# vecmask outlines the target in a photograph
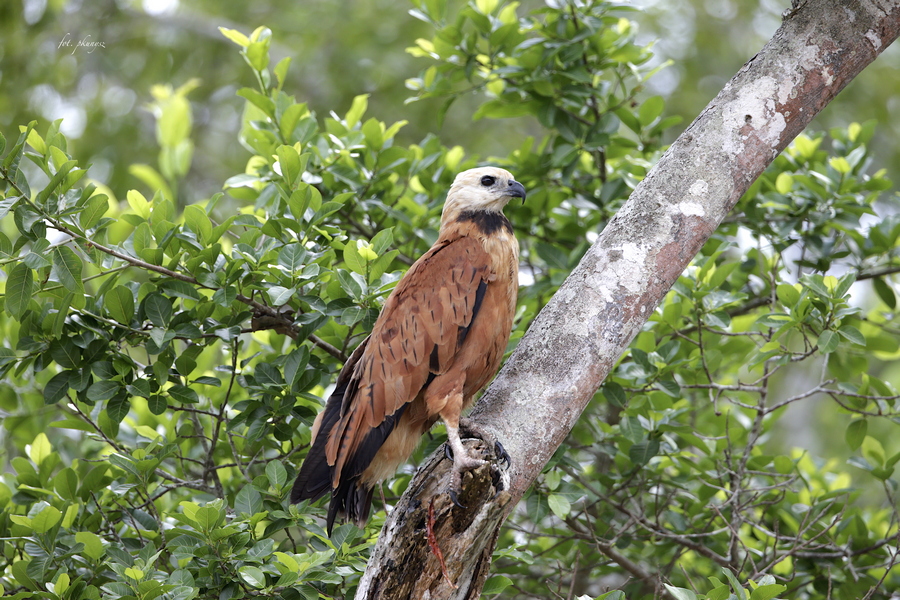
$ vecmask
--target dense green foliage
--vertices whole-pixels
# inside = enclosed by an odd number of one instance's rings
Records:
[[[430,134],[414,145],[397,142],[406,122],[386,123],[368,115],[368,98],[359,94],[347,111],[323,118],[285,91],[292,61],[272,61],[270,30],[222,31],[239,49],[256,85],[237,90],[244,103],[238,139],[250,159],[209,199],[188,195],[195,154],[190,84],[153,88],[157,166],[137,165],[131,170],[153,194],[106,188],[70,157],[59,123],[28,125],[2,143],[0,233],[3,294],[0,315],[0,400],[7,457],[0,492],[0,584],[10,597],[115,598],[345,597],[352,594],[384,515],[380,510],[365,531],[343,524],[329,540],[321,527],[322,504],[290,506],[285,497],[309,442],[311,423],[345,357],[366,334],[383,300],[406,266],[433,242],[444,195],[456,172],[486,161],[508,168],[528,187],[528,203],[507,210],[522,245],[523,272],[530,276],[521,292],[514,342],[655,160],[663,132],[677,120],[664,117],[663,98],[641,96],[651,54],[637,42],[628,10],[605,3],[553,3],[532,12],[493,0],[477,0],[455,11],[443,0],[418,0],[412,14],[433,30],[409,51],[428,64],[408,84],[440,120],[453,102],[474,103],[477,123],[528,116],[541,125],[538,139],[508,137],[508,156],[479,157]],[[870,217],[888,183],[882,172],[870,174],[873,123],[832,132],[828,152],[820,135],[801,137],[752,188],[661,306],[505,529],[485,593],[509,598],[575,594],[611,598],[797,598],[887,596],[900,582],[893,560],[898,532],[895,494],[897,375],[888,368],[900,347],[892,282],[900,220]],[[781,435],[795,407],[815,401],[845,438],[816,453]],[[408,469],[383,489],[388,504],[406,487]],[[415,459],[442,442],[436,429]]]

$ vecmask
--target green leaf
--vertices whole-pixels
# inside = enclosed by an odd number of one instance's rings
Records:
[[[875,278],[872,282],[876,293],[878,296],[891,310],[895,309],[897,305],[896,296],[891,286],[881,278]]]
[[[776,190],[779,194],[786,195],[792,190],[794,180],[792,175],[786,172],[782,172],[776,177],[775,186]]]
[[[205,245],[211,243],[213,227],[208,215],[204,209],[197,205],[193,204],[185,207],[183,216],[186,224],[190,230],[196,234],[199,242]]]
[[[845,432],[845,438],[847,443],[851,450],[855,451],[861,446],[866,437],[868,421],[865,419],[856,419],[849,424]]]
[[[638,113],[638,118],[641,124],[645,127],[649,126],[652,122],[660,116],[664,108],[665,103],[663,98],[660,96],[654,96],[647,99],[640,107]]]
[[[293,216],[298,220],[304,220],[306,212],[310,205],[314,194],[318,194],[318,190],[306,184],[302,184],[293,192],[288,200],[288,205]]]
[[[145,379],[139,379],[124,387],[132,396],[136,396],[140,398],[150,398],[150,382]],[[174,360],[178,361],[188,356],[187,354],[183,354]]]
[[[194,514],[193,519],[201,530],[205,532],[209,532],[216,527],[219,521],[219,510],[212,506],[205,506],[197,509],[196,513]]]
[[[109,198],[104,194],[96,194],[88,199],[79,217],[79,221],[82,229],[87,230],[97,224],[102,217],[109,209]]]
[[[280,124],[280,130],[283,138],[290,142],[305,141],[305,135],[310,132],[310,127],[305,127],[297,132],[299,122],[305,125],[312,125],[314,128],[315,122],[308,115],[308,110],[305,104],[292,104],[283,112]],[[285,59],[283,59],[278,66],[281,66]]]
[[[829,160],[829,165],[833,168],[839,173],[843,175],[847,174],[851,171],[851,167],[849,163],[846,158],[842,157],[831,157]]]
[[[141,222],[136,227],[132,235],[132,245],[136,256],[142,257],[147,249],[151,248],[153,244],[153,239],[152,232],[147,222]]]
[[[67,369],[73,369],[79,367],[81,362],[81,351],[70,338],[56,339],[51,343],[50,350],[50,355],[57,364]]]
[[[841,336],[853,343],[865,347],[866,345],[866,337],[856,328],[849,325],[844,325],[837,331]]]
[[[72,418],[54,422],[50,424],[51,427],[63,429],[68,429],[80,431],[85,431],[93,433],[96,432],[94,427],[87,423],[76,419]]]
[[[235,498],[234,510],[238,515],[242,514],[246,514],[251,516],[260,512],[263,510],[262,496],[252,485],[244,485]]]
[[[361,276],[355,273],[351,273],[344,269],[337,269],[336,271],[342,288],[347,292],[350,297],[356,300],[360,300],[363,298],[365,291],[365,283],[356,278]]]
[[[568,257],[562,249],[555,245],[549,244],[542,242],[536,242],[536,250],[539,257],[546,262],[549,267],[568,271]]]
[[[26,204],[19,204],[16,209],[14,215],[14,219],[17,227],[20,232],[27,237],[33,239],[36,237],[43,237],[43,232],[45,228],[39,225],[43,219],[42,215]]]
[[[306,249],[301,244],[290,244],[279,250],[278,259],[278,265],[291,272],[299,270],[304,266],[308,256]]]
[[[242,580],[253,587],[258,588],[263,588],[266,584],[266,579],[262,570],[256,567],[248,566],[244,566],[239,569],[239,574]]]
[[[151,206],[149,201],[141,193],[136,190],[129,190],[126,194],[126,199],[132,211],[143,219],[148,219],[150,215]]]
[[[562,472],[555,470],[544,473],[544,481],[548,488],[552,491],[558,488],[562,478]]]
[[[250,42],[248,37],[242,33],[234,29],[230,29],[223,27],[217,27],[222,35],[231,41],[242,47],[246,48]]]
[[[212,299],[214,303],[227,308],[234,302],[237,297],[237,289],[232,286],[227,286],[216,291],[213,295]]]
[[[160,415],[164,414],[168,407],[167,402],[164,396],[160,394],[153,394],[147,401],[149,410],[155,415]]]
[[[118,381],[102,380],[94,383],[88,388],[86,393],[88,399],[94,402],[98,402],[111,399],[119,390],[121,385]]]
[[[550,494],[548,497],[548,504],[553,513],[560,519],[565,519],[568,515],[571,509],[570,503],[566,497],[559,494]]]
[[[35,532],[40,534],[45,533],[53,527],[60,521],[62,514],[58,509],[52,506],[47,506],[33,517],[31,526]]]
[[[81,260],[75,252],[67,246],[58,246],[52,250],[53,260],[53,271],[56,275],[56,278],[65,289],[72,291],[80,291],[83,295],[84,291],[84,285],[81,280],[81,272],[83,267]]]
[[[184,95],[175,93],[160,103],[162,111],[157,120],[157,136],[160,144],[164,150],[177,148],[182,142],[188,139],[192,126],[190,103]],[[161,171],[166,174],[166,166],[162,164]],[[149,214],[141,216],[149,217]]]
[[[262,38],[261,41],[255,41],[255,36],[251,35],[251,41],[245,52],[249,62],[254,69],[261,72],[266,69],[269,63],[269,46],[271,38],[267,37]]]
[[[54,376],[45,386],[43,395],[45,404],[54,404],[66,396],[69,388],[69,373],[64,371]]]
[[[293,146],[281,145],[276,149],[276,153],[281,173],[289,186],[292,187],[299,181],[302,169],[300,157],[297,151]]]
[[[776,328],[786,324],[792,320],[789,314],[782,313],[771,313],[760,315],[756,320],[756,324],[762,327],[767,327]]]
[[[127,415],[130,409],[130,401],[127,395],[119,394],[108,401],[106,408],[106,412],[112,421],[116,423],[121,423]]]
[[[482,589],[482,594],[489,595],[499,594],[512,584],[512,580],[505,576],[501,575],[495,575],[486,580]]]
[[[682,395],[681,387],[675,380],[668,379],[656,381],[655,387],[673,398],[680,398]]]
[[[786,586],[778,584],[771,584],[767,585],[761,585],[751,592],[750,600],[771,600],[787,589]]]
[[[44,459],[52,453],[52,447],[45,433],[41,432],[35,438],[29,448],[29,456],[36,465],[40,466]]]
[[[363,258],[355,241],[349,241],[344,245],[343,255],[345,263],[352,271],[361,275],[365,275],[367,261]]]
[[[308,363],[310,356],[309,348],[304,345],[291,352],[287,357],[284,367],[284,376],[287,382],[293,388],[303,373],[305,368]]]
[[[61,164],[44,189],[40,191],[35,199],[36,205],[42,207],[46,205],[51,195],[55,193],[62,194],[67,191],[70,186],[65,183],[67,176],[77,165],[77,161],[69,160]],[[75,180],[80,179],[78,175]],[[80,172],[76,170],[75,174]]]
[[[16,205],[20,200],[22,198],[16,197],[12,197],[0,200],[0,219],[5,218],[10,211],[14,209]]]
[[[282,286],[274,286],[266,291],[271,305],[277,307],[287,304],[297,292],[297,288],[286,288]]]
[[[170,301],[158,293],[150,293],[143,301],[145,314],[152,324],[158,327],[166,327],[172,316],[173,312],[173,308]]]
[[[627,402],[627,398],[624,389],[618,383],[611,381],[606,381],[603,385],[602,392],[605,399],[612,405],[616,407],[621,408],[625,406]]]
[[[671,596],[676,600],[698,600],[697,595],[692,591],[688,589],[682,588],[677,588],[672,586],[668,584],[663,584]]]
[[[105,549],[101,538],[96,534],[86,531],[80,531],[75,533],[75,541],[84,545],[84,554],[95,560],[99,560],[105,553]]]
[[[129,288],[119,285],[108,292],[105,296],[105,306],[111,317],[115,320],[124,325],[129,325],[133,319],[135,310],[133,293]]]
[[[24,314],[32,297],[34,278],[33,271],[24,264],[20,263],[14,266],[6,283],[6,290],[5,305],[6,309],[15,319],[20,320]]]
[[[654,457],[658,454],[660,445],[658,439],[652,438],[651,439],[636,443],[629,449],[629,457],[634,464],[639,465],[645,465]]]
[[[389,227],[389,228],[382,230],[375,235],[371,240],[372,249],[377,255],[381,256],[393,243],[393,227]]]
[[[351,106],[346,115],[344,120],[347,128],[352,129],[357,125],[367,109],[368,105],[368,94],[364,94],[354,97]]]
[[[738,600],[747,600],[747,593],[745,589],[736,578],[729,568],[723,566],[722,570],[729,582],[732,588],[732,592],[737,596]]]
[[[287,482],[287,471],[280,461],[271,461],[266,466],[265,472],[270,484],[276,489],[282,488]]]
[[[822,298],[830,298],[831,295],[825,283],[822,275],[816,274],[809,274],[801,276],[801,283]]]
[[[276,76],[278,83],[278,88],[281,89],[284,85],[291,61],[291,57],[287,56],[280,60],[273,70]],[[283,136],[285,137],[289,137],[290,132]],[[299,105],[291,105],[295,107]]]
[[[829,354],[835,351],[838,347],[840,339],[838,335],[834,331],[826,330],[819,337],[817,342],[819,351],[824,354]]]
[[[793,307],[799,302],[801,295],[799,290],[793,285],[785,283],[777,285],[776,292],[779,300],[785,307]]]
[[[187,404],[191,404],[199,402],[199,396],[194,390],[186,386],[180,384],[171,386],[168,390],[168,395],[180,403]]]
[[[242,88],[236,92],[238,96],[243,97],[255,106],[261,109],[265,114],[271,118],[274,118],[275,114],[275,104],[270,98],[250,88]]]
[[[78,477],[74,470],[69,467],[65,467],[53,479],[54,487],[61,498],[74,503],[78,500],[77,496],[78,486]]]
[[[21,260],[25,265],[32,269],[38,270],[47,267],[52,266],[52,262],[48,258],[50,253],[44,253],[49,246],[49,242],[45,239],[38,239],[33,245],[31,251]]]
[[[273,366],[265,362],[257,364],[254,375],[257,383],[264,387],[281,387],[284,383],[279,371]]]
[[[869,463],[874,467],[883,467],[885,457],[884,448],[881,444],[881,442],[869,435],[868,435],[863,438],[861,446],[863,455]]]
[[[390,250],[380,256],[369,264],[369,273],[368,280],[370,284],[376,283],[389,267],[393,260],[398,256],[399,252],[398,250]]]
[[[376,119],[370,117],[363,125],[361,129],[365,138],[367,145],[371,148],[377,150],[382,148],[384,144],[384,129],[383,124]]]
[[[834,298],[846,298],[850,288],[856,280],[856,275],[852,272],[840,277],[834,291]]]
[[[485,118],[497,119],[512,118],[532,115],[536,107],[534,102],[525,102],[519,101],[512,103],[497,99],[493,99],[482,104],[475,112],[472,117],[472,121],[476,121]]]

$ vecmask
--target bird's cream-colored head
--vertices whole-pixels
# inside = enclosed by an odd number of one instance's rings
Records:
[[[520,198],[524,200],[526,193],[524,186],[515,180],[512,174],[503,169],[494,167],[484,167],[467,170],[457,175],[450,189],[444,206],[441,220],[442,224],[455,220],[462,212],[483,212],[500,213],[505,205],[513,198]]]

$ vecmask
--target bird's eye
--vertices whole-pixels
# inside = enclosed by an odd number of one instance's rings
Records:
[[[494,185],[496,181],[495,177],[491,176],[483,176],[481,179],[481,184],[486,187],[489,187]]]

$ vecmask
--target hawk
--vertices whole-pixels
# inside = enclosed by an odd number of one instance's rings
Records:
[[[314,500],[331,491],[327,522],[329,534],[338,515],[363,526],[369,515],[375,485],[393,475],[399,465],[407,460],[421,438],[439,418],[444,422],[454,463],[451,496],[455,502],[463,471],[478,467],[485,461],[469,455],[458,434],[462,418],[465,430],[478,431],[460,416],[499,369],[511,332],[518,290],[518,242],[502,209],[513,198],[525,199],[526,190],[506,169],[478,168],[459,173],[451,186],[442,213],[438,240],[405,274],[388,297],[370,335],[352,353],[337,378],[334,390],[312,428],[313,442],[291,491],[291,501]]]

